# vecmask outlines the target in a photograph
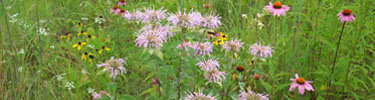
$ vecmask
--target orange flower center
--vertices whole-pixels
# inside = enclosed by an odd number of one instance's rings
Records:
[[[262,77],[259,75],[254,75],[254,78],[258,80],[259,79]]]
[[[347,9],[346,9],[342,12],[343,14],[343,15],[347,16],[351,15],[351,11]]]
[[[113,5],[113,8],[111,9],[118,9],[117,5]]]
[[[297,78],[297,80],[296,80],[298,84],[302,84],[301,85],[305,84],[305,79],[303,78]]]
[[[274,3],[273,4],[273,8],[279,9],[282,8],[282,4],[280,2],[276,2]]]
[[[244,66],[240,65],[235,68],[240,72],[244,71]]]
[[[120,0],[121,3],[122,1],[122,3],[126,1],[124,0]]]
[[[125,9],[123,8],[121,8],[120,12],[125,12]]]

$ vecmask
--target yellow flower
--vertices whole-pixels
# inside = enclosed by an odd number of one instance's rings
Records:
[[[82,42],[78,42],[78,43],[73,45],[73,48],[77,48],[79,52],[80,49],[81,51],[81,47],[85,45],[87,43],[85,42],[80,43]]]
[[[92,53],[89,53],[85,52],[81,57],[82,60],[87,60],[88,55],[90,59],[91,59],[92,61],[93,57]]]
[[[219,39],[215,40],[213,44],[216,45],[220,45],[224,43],[224,40],[221,38],[217,38]]]
[[[77,28],[81,28],[82,25],[79,21],[77,24]]]
[[[249,64],[250,67],[252,64],[254,64],[254,61],[252,60],[248,60]]]
[[[89,41],[89,39],[95,39],[97,37],[93,35],[87,35],[88,39],[87,37],[86,41]]]
[[[220,35],[221,35],[220,38],[224,41],[226,41],[228,36],[228,35],[221,32]]]
[[[70,33],[66,33],[60,36],[60,39],[64,39],[67,38],[65,39],[70,40],[71,33],[69,32]]]
[[[82,34],[86,36],[88,35],[86,32],[82,31],[76,34],[79,36]]]
[[[237,80],[238,79],[237,75],[233,73],[232,76],[232,80]]]
[[[89,56],[89,62],[92,62],[94,58],[94,57],[90,52],[88,58]]]
[[[98,54],[102,54],[103,50],[110,51],[110,48],[103,46],[102,47],[98,52],[100,53]]]

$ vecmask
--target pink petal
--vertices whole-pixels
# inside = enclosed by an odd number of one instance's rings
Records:
[[[298,90],[300,94],[304,94],[305,87],[303,85],[299,85],[301,86],[298,86]]]
[[[289,89],[289,91],[293,91],[298,85],[299,84],[293,83],[292,83]]]

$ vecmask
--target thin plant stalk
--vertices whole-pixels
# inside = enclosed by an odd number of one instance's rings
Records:
[[[329,88],[331,88],[331,85],[332,81],[331,83],[332,78],[331,78],[335,68],[337,58],[338,52],[339,49],[342,36],[346,23],[346,21],[345,21],[342,26],[342,29],[340,34],[339,39],[335,53],[335,55],[333,65],[329,76],[328,91],[327,91],[326,95],[326,99],[330,98],[329,97],[330,89]]]
[[[182,56],[184,52],[183,48],[182,50],[181,48],[180,55],[179,67],[178,72],[178,81],[177,79],[178,87],[177,85],[178,91],[178,99],[180,99],[181,98],[180,93],[180,86],[181,88],[180,80],[182,76],[180,73],[181,73],[182,63]],[[186,28],[182,28],[181,39],[183,44],[184,41],[184,38],[183,37],[186,30]]]

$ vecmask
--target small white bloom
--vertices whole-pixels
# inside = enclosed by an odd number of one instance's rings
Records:
[[[261,13],[257,13],[257,17],[259,18],[263,17],[263,14]]]
[[[25,52],[23,48],[21,50],[20,48],[19,54],[25,54]]]
[[[23,68],[22,66],[20,67],[18,67],[18,71],[21,72],[22,72]]]
[[[56,47],[53,45],[51,45],[50,48],[53,49]]]
[[[45,23],[47,21],[45,20],[39,20],[40,23]]]
[[[101,24],[106,20],[104,18],[98,17],[96,18],[95,19],[95,23],[97,23]]]
[[[47,33],[45,28],[41,28],[38,30],[36,31],[39,32],[40,35],[48,35],[48,33]],[[47,30],[49,30],[48,28]]]
[[[87,45],[88,47],[94,49],[95,46],[93,45]]]
[[[242,14],[242,17],[246,19],[247,18],[247,14]]]
[[[80,19],[84,20],[88,20],[88,18],[84,17]]]
[[[9,6],[5,8],[8,10],[12,8],[13,7]]]
[[[94,93],[95,90],[92,88],[88,88],[87,90],[89,94]]]
[[[41,71],[42,70],[38,70],[37,73],[40,73]]]
[[[75,82],[66,82],[65,87],[69,90],[74,89],[75,88],[74,83]]]
[[[66,74],[64,73],[65,74],[57,75],[56,78],[59,82],[60,81],[64,79],[64,77],[62,77]]]

